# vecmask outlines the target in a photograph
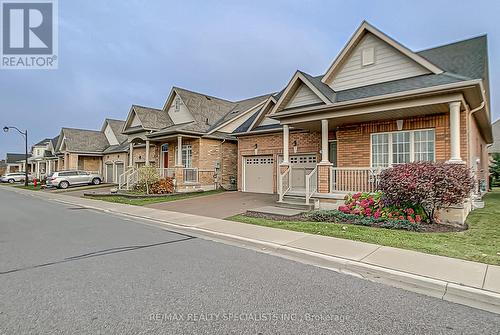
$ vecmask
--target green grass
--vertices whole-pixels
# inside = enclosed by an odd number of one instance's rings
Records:
[[[197,197],[211,195],[223,192],[219,190],[214,190],[212,191],[199,192],[193,193],[181,194],[166,196],[147,198],[130,198],[118,195],[114,196],[93,196],[88,198],[106,201],[110,202],[126,204],[140,206],[144,206],[149,204],[167,202],[180,200]]]
[[[418,251],[433,254],[457,258],[496,265],[500,265],[500,189],[496,189],[485,197],[486,205],[484,209],[477,209],[470,213],[467,219],[469,229],[462,232],[438,233],[421,233],[360,226],[312,222],[301,222],[279,221],[257,218],[246,217],[242,215],[234,216],[228,219],[240,222],[264,226],[335,237]]]
[[[15,185],[14,187],[20,188],[23,189],[35,191],[39,191],[41,189],[41,185],[39,183],[35,188],[33,184],[28,184],[30,185],[26,186],[23,184],[21,185]]]

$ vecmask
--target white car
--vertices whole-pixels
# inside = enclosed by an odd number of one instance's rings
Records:
[[[0,178],[0,182],[14,184],[12,183],[19,182],[23,182],[25,179],[25,172],[15,172],[13,173],[8,173],[1,177]],[[32,181],[32,177],[31,173],[28,173],[28,181]]]
[[[46,183],[47,187],[51,187],[51,186],[63,189],[65,189],[73,185],[100,185],[103,179],[101,175],[84,171],[70,170],[65,171],[59,171],[48,175],[46,179]]]

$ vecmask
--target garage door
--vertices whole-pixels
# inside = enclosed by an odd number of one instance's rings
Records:
[[[245,158],[244,171],[244,192],[269,193],[273,193],[273,171],[274,161],[272,156],[253,156]]]
[[[113,183],[113,164],[106,164],[106,183]]]
[[[124,172],[124,164],[122,163],[116,163],[116,179],[114,181],[115,183],[119,183],[119,178]]]

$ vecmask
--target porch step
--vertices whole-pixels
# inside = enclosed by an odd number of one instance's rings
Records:
[[[292,209],[305,210],[307,211],[312,210],[315,208],[315,199],[310,199],[310,203],[308,206],[305,202],[305,198],[304,196],[296,195],[288,195],[288,194],[283,197],[283,201],[277,201],[276,204],[277,207],[288,208]]]

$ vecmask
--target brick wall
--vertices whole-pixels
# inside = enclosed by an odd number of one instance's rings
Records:
[[[370,167],[370,146],[372,133],[383,132],[397,131],[396,119],[391,121],[387,121],[364,123],[350,126],[342,127],[336,131],[337,143],[337,158],[339,167]],[[435,153],[437,161],[447,161],[450,157],[450,139],[449,114],[439,114],[441,115],[428,116],[413,118],[404,120],[403,125],[403,130],[409,130],[435,128]],[[461,112],[461,156],[464,161],[468,161],[466,112]]]
[[[108,154],[104,155],[103,160],[103,164],[117,162],[122,162],[126,165],[124,166],[128,166],[128,153],[124,152],[120,153],[116,153]]]
[[[238,137],[238,190],[242,190],[242,171],[243,159],[245,156],[260,155],[272,155],[274,160],[273,171],[273,192],[277,192],[277,185],[276,178],[278,163],[278,157],[283,154],[283,150],[282,146],[283,140],[283,136],[281,131],[274,133]],[[297,131],[292,131],[289,136],[289,154],[316,154],[318,160],[320,159],[319,152],[321,145],[321,135],[319,132]],[[293,144],[296,141],[298,151],[294,152]],[[257,143],[257,149],[254,148]]]

